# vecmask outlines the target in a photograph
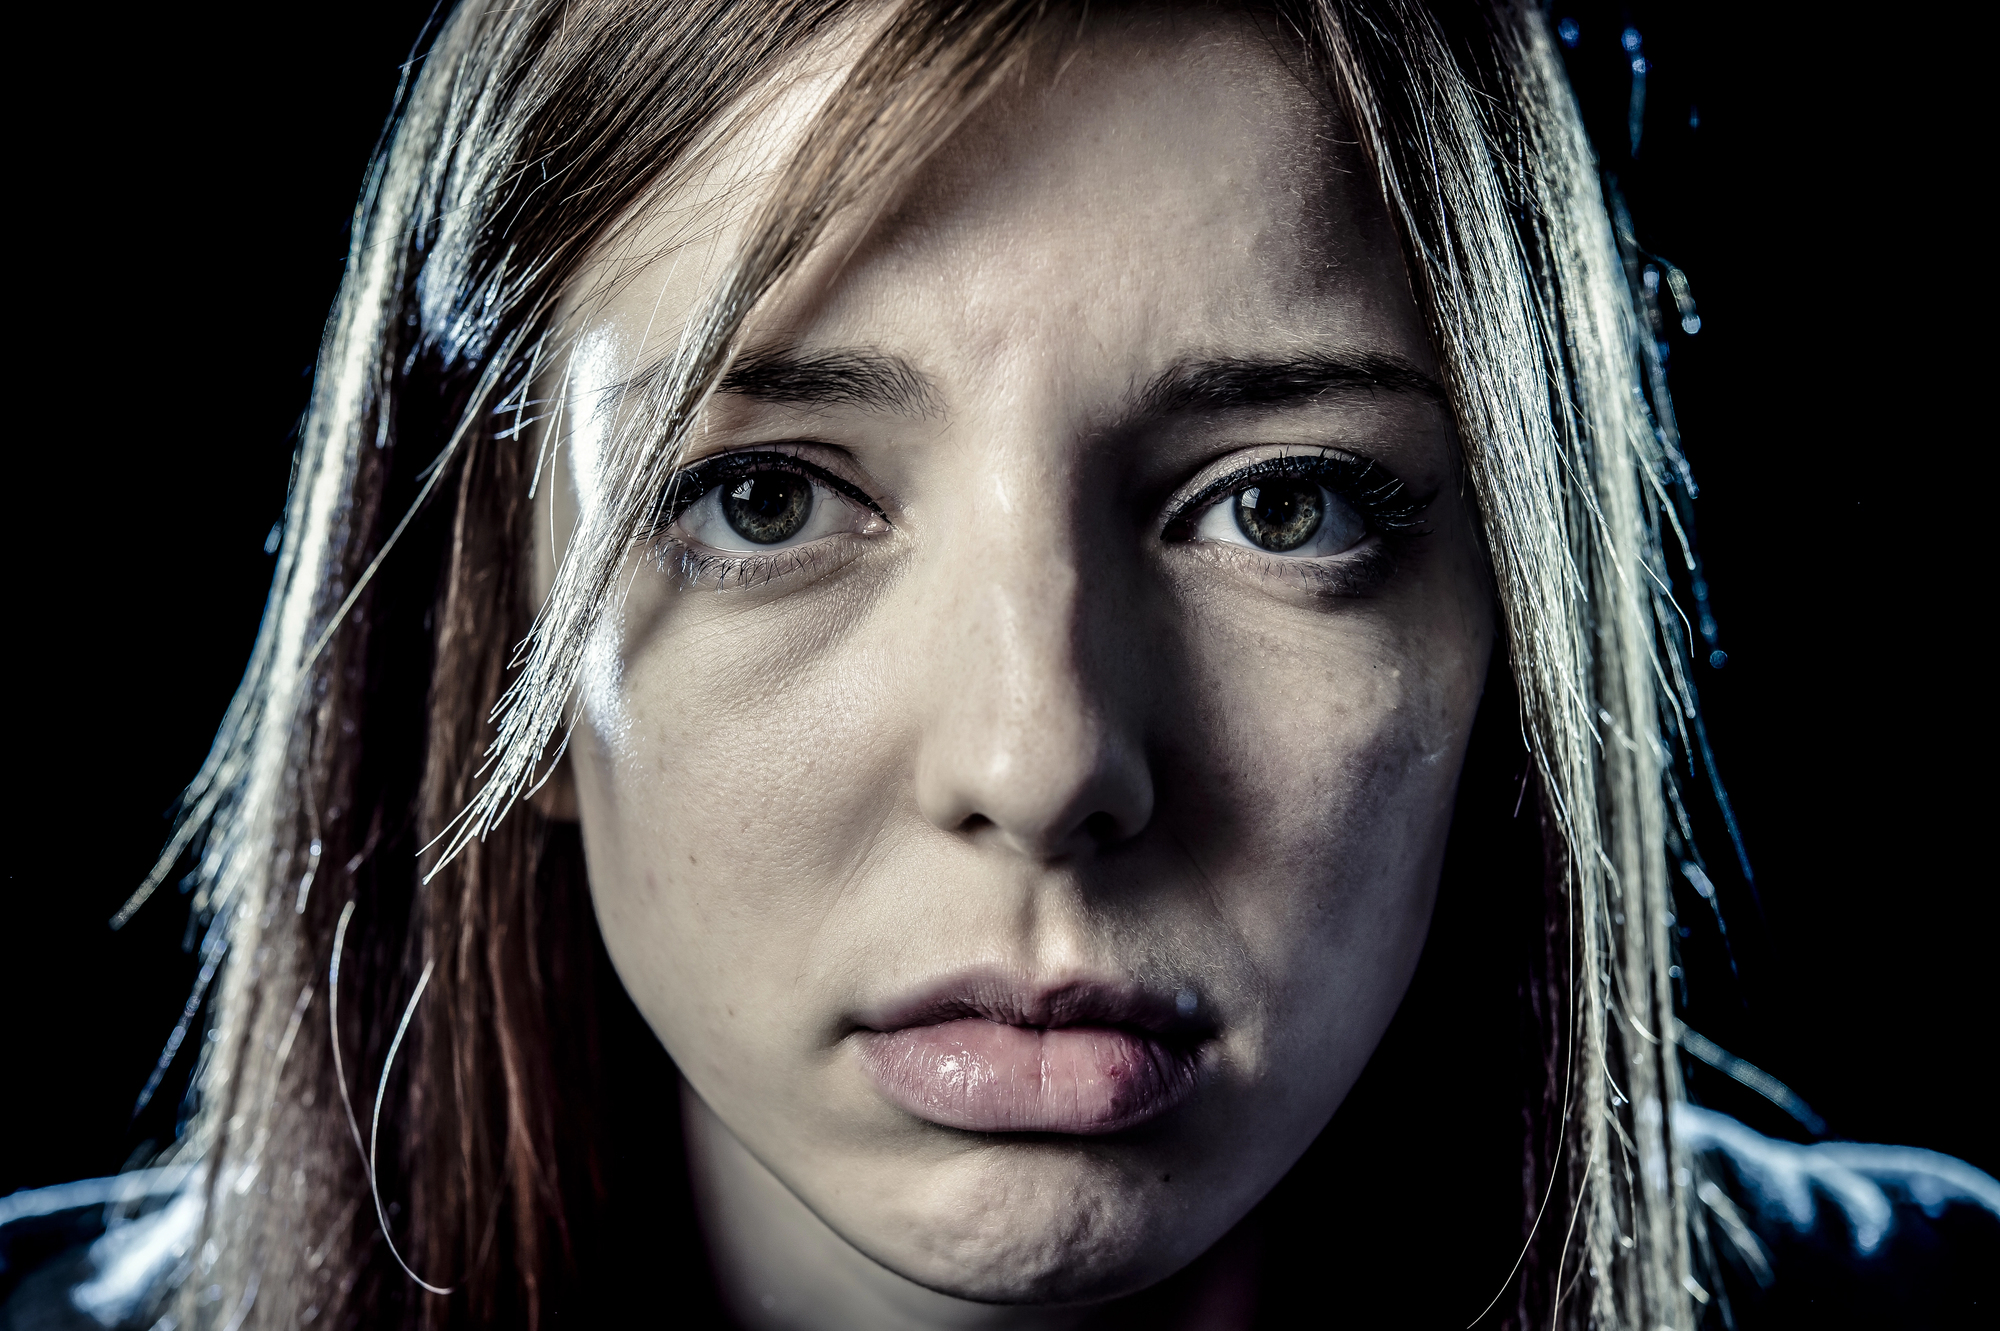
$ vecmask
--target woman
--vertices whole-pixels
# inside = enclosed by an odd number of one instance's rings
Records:
[[[1729,1130],[1683,1109],[1670,977],[1671,866],[1687,863],[1674,785],[1694,708],[1671,591],[1678,545],[1664,399],[1642,367],[1638,299],[1540,15],[1507,7],[708,4],[462,9],[421,64],[366,192],[296,474],[279,574],[254,660],[158,878],[193,845],[216,992],[185,1162],[191,1223],[170,1317],[220,1325],[506,1324],[719,1311],[748,1326],[1246,1325],[1368,1256],[1324,1237],[1403,1204],[1339,1173],[1371,1148],[1411,1164],[1417,1193],[1468,1232],[1432,1288],[1389,1291],[1393,1315],[1653,1328],[1724,1316],[1731,1279],[1754,1301],[1770,1256],[1731,1196],[1759,1148],[1697,1156]],[[1422,1074],[1388,1092],[1378,1141],[1314,1142],[1367,1066],[1415,1069],[1444,1048],[1462,1082],[1451,1141],[1424,1132]]]

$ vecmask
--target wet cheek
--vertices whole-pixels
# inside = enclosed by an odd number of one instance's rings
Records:
[[[1427,758],[1435,752],[1433,718],[1412,716],[1415,700],[1395,687],[1349,693],[1346,704],[1300,720],[1299,730],[1314,735],[1314,750],[1262,801],[1249,878],[1233,901],[1234,931],[1243,941],[1258,982],[1259,1031],[1243,1052],[1244,1066],[1319,1103],[1352,1083],[1401,999],[1427,931],[1442,847],[1449,828],[1451,779]]]
[[[1381,918],[1426,907],[1449,818],[1451,798],[1469,719],[1449,677],[1364,652],[1328,653],[1315,657],[1280,648],[1263,653],[1261,666],[1225,690],[1230,720],[1215,733],[1222,745],[1198,765],[1226,775],[1208,789],[1224,792],[1231,809],[1217,826],[1224,836],[1213,852],[1255,880],[1259,890],[1246,894],[1240,926],[1284,952],[1303,934],[1347,940],[1361,918]]]

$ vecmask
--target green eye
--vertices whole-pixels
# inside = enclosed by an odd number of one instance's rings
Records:
[[[769,470],[756,472],[725,484],[719,497],[720,512],[731,529],[746,540],[759,545],[773,545],[789,540],[805,528],[814,508],[813,486],[806,478],[790,472]]]
[[[1300,560],[1339,555],[1363,541],[1369,533],[1367,521],[1353,504],[1312,477],[1268,472],[1253,478],[1239,477],[1233,487],[1216,496],[1193,525],[1193,537]]]
[[[879,507],[861,489],[804,459],[776,451],[756,450],[718,456],[680,473],[668,486],[669,503],[681,496],[666,531],[677,541],[705,552],[751,560],[806,548],[831,537],[872,535],[889,527]]]
[[[1326,515],[1325,490],[1313,480],[1296,477],[1276,477],[1237,492],[1233,507],[1236,525],[1243,536],[1259,548],[1278,553],[1294,551],[1308,542],[1320,530]]]

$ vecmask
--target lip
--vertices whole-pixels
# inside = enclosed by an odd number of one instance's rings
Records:
[[[1123,1131],[1167,1113],[1186,1099],[1199,1082],[1199,1047],[1211,1033],[1192,989],[1166,995],[1119,982],[1088,979],[1037,985],[990,973],[969,973],[942,981],[856,1018],[862,1066],[887,1099],[914,1116],[950,1128],[982,1132],[1099,1135]]]

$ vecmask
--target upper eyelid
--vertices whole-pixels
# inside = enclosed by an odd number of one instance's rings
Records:
[[[1308,474],[1326,465],[1353,469],[1359,474],[1350,480],[1374,473],[1385,479],[1374,495],[1341,489],[1336,492],[1357,506],[1373,530],[1407,529],[1416,526],[1416,517],[1428,504],[1430,498],[1416,499],[1402,477],[1375,459],[1324,446],[1312,450],[1280,452],[1244,461],[1201,484],[1184,489],[1185,498],[1174,501],[1159,531],[1167,538],[1186,533],[1196,519],[1244,481],[1246,474],[1271,464],[1297,463],[1297,471]],[[1399,495],[1406,498],[1387,512],[1383,500]]]
[[[1211,473],[1207,479],[1181,487],[1176,498],[1170,501],[1169,508],[1173,520],[1210,505],[1252,471],[1271,464],[1307,464],[1298,470],[1313,470],[1312,464],[1334,464],[1366,469],[1375,468],[1393,477],[1394,473],[1372,459],[1327,447],[1318,447],[1309,452],[1301,450],[1278,452],[1235,462],[1224,469],[1204,468],[1204,473]]]
[[[779,469],[797,471],[833,490],[844,499],[862,506],[887,522],[887,515],[880,504],[861,487],[825,467],[785,450],[784,446],[814,442],[813,441],[773,441],[769,444],[733,449],[703,457],[678,469],[669,482],[670,489],[683,483],[683,479],[700,480],[708,473],[724,470],[733,462],[740,462],[747,469],[755,466],[755,458],[779,458],[787,465]],[[679,499],[673,510],[675,519],[714,488],[716,482],[710,481]]]
[[[1242,456],[1257,449],[1239,449],[1216,462],[1200,468],[1196,473],[1197,480],[1178,487],[1171,506],[1178,508],[1192,501],[1198,495],[1252,467],[1275,461],[1317,461],[1325,459],[1364,464],[1372,460],[1328,445],[1306,446],[1283,444],[1266,446],[1277,450],[1246,459]]]

